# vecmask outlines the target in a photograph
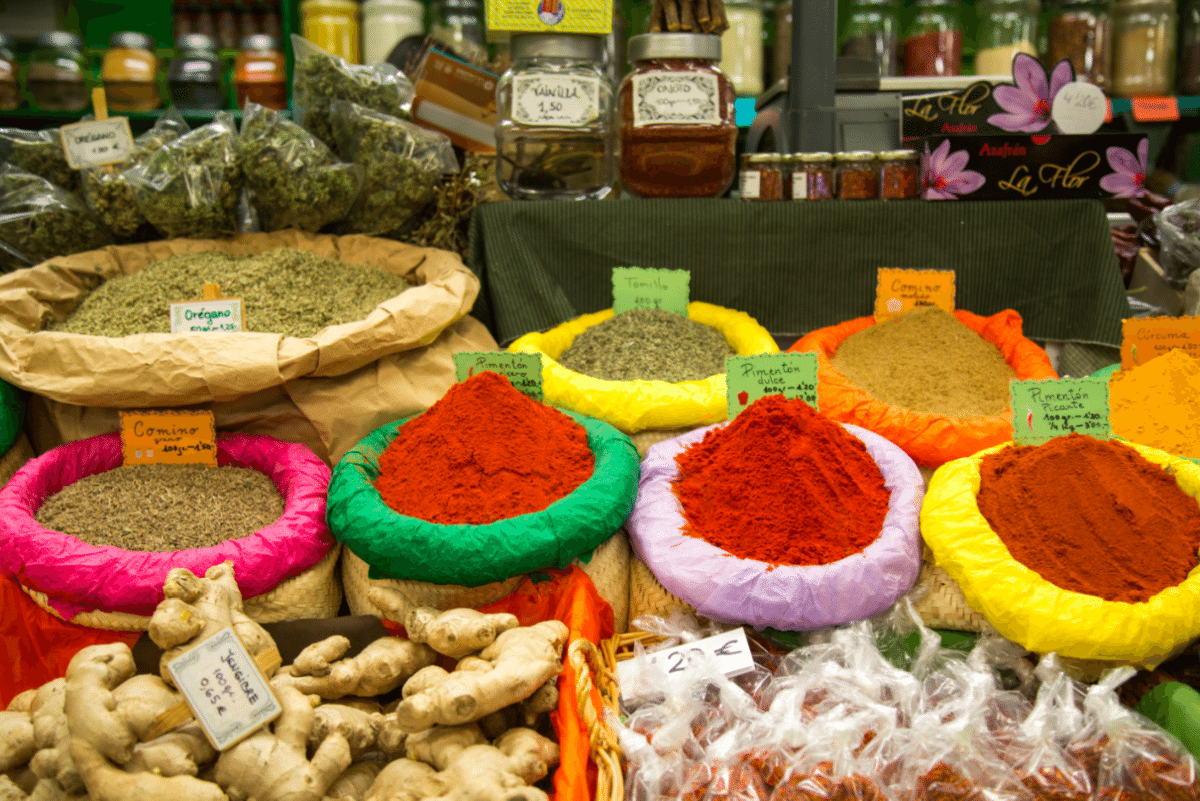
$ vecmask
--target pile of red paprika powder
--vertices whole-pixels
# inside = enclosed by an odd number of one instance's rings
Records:
[[[983,458],[980,465],[981,482],[977,497],[978,509],[1015,559],[1055,586],[1110,601],[1134,603],[1144,602],[1165,589],[1182,583],[1197,564],[1197,549],[1200,545],[1200,503],[1182,490],[1171,475],[1126,445],[1072,433],[1039,446],[1011,446]]]
[[[824,565],[861,552],[879,537],[891,500],[882,473],[859,439],[803,402],[774,395],[757,400],[725,427],[715,428],[676,457],[678,474],[671,487],[682,505],[686,534],[701,538],[737,557],[780,565]]]
[[[513,387],[507,378],[493,372],[482,372],[453,387],[424,413],[405,423],[379,458],[380,475],[374,484],[386,505],[401,514],[434,523],[482,525],[528,513],[538,512],[574,491],[593,474],[594,460],[585,429],[565,414],[532,399]]]

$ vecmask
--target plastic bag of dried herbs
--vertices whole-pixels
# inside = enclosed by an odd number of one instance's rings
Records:
[[[443,134],[422,128],[410,122],[343,100],[333,100],[330,105],[330,121],[339,152],[347,160],[361,166],[364,171],[364,183],[358,198],[343,227],[346,233],[361,233],[379,235],[401,232],[433,200],[435,183],[441,175],[457,173],[458,166],[450,140]]]
[[[54,184],[71,192],[78,191],[80,183],[79,172],[69,166],[62,145],[59,129],[55,128],[36,131],[11,128],[0,128],[0,159],[25,171],[42,177]]]
[[[218,112],[214,121],[160,147],[139,164],[126,171],[125,176],[133,188],[139,209],[149,222],[166,237],[210,238],[231,235],[237,232],[236,211],[243,180],[237,157],[237,133],[232,116],[226,112]]]
[[[158,119],[153,127],[135,139],[135,150],[129,159],[110,168],[94,167],[82,171],[83,197],[88,206],[118,240],[153,238],[153,230],[138,207],[132,187],[124,172],[142,162],[164,145],[188,133],[189,126],[177,110],[172,107]]]
[[[41,177],[19,169],[10,164],[0,164],[0,271],[8,271],[37,264],[50,258],[91,250],[112,243],[112,237],[105,227],[95,219],[79,198]]]
[[[300,126],[273,110],[247,102],[238,141],[238,159],[262,230],[270,231],[293,228],[316,232],[327,224],[341,220],[348,214],[358,195],[363,175],[362,166],[340,162],[327,146]]]
[[[343,99],[391,116],[406,118],[414,93],[413,83],[392,64],[354,65],[323,50],[300,36],[293,34],[292,41],[295,62],[293,80],[293,98],[296,118],[304,128],[337,151],[330,118],[330,103],[335,99]]]

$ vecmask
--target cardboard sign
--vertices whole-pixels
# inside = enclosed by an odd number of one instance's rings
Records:
[[[934,306],[952,313],[955,307],[956,279],[955,272],[951,270],[920,270],[893,268],[878,268],[877,287],[874,316],[877,323],[884,322],[917,307]]]
[[[1110,436],[1107,380],[1098,378],[1066,379],[1010,382],[1013,419],[1014,440],[1017,444],[1040,445],[1055,437],[1073,432],[1107,440]]]
[[[1053,99],[1051,116],[1061,132],[1065,134],[1094,134],[1105,121],[1108,100],[1102,90],[1087,82],[1077,81],[1064,85]]]
[[[612,31],[612,4],[606,0],[485,0],[485,14],[489,31],[586,33],[606,35]]]
[[[690,271],[682,270],[630,267],[617,267],[612,270],[614,315],[633,309],[663,309],[687,318],[690,289]]]
[[[1185,316],[1181,317],[1161,317],[1126,319],[1122,326],[1121,369],[1129,369],[1145,363],[1175,348],[1183,349],[1189,356],[1200,360],[1200,317]]]
[[[455,145],[473,152],[495,152],[495,127],[497,123],[496,88],[499,77],[436,50],[431,50],[424,59],[415,84],[415,94],[412,104],[412,115],[420,125],[445,133]]]
[[[68,165],[73,169],[104,165],[124,161],[132,155],[134,148],[133,138],[128,120],[123,116],[64,125],[60,129],[60,135]]]
[[[129,412],[121,411],[120,416],[120,432],[122,444],[123,461],[124,465],[155,464],[201,464],[213,467],[218,466],[214,415],[211,411],[155,411]]]
[[[498,373],[507,377],[514,387],[538,401],[543,401],[542,378],[542,362],[540,353],[520,353],[497,351],[487,352],[458,352],[453,354],[457,382],[463,382],[478,373],[488,371]]]
[[[646,661],[664,672],[670,678],[684,672],[695,657],[704,655],[715,659],[723,674],[731,678],[752,671],[754,664],[744,629],[739,628],[728,632],[671,648],[646,654]],[[639,698],[643,693],[641,689],[645,681],[637,659],[618,662],[617,674],[623,697],[627,699]]]
[[[283,711],[265,678],[231,627],[227,627],[167,664],[168,670],[210,743],[219,752],[249,736],[278,717]]]
[[[1180,119],[1180,111],[1177,97],[1136,97],[1131,100],[1133,118],[1138,122],[1152,122],[1175,121]]]
[[[816,353],[776,353],[750,356],[734,356],[726,358],[726,369],[728,416],[731,420],[755,401],[767,395],[782,395],[788,399],[800,398],[815,410],[818,406],[818,361]]]

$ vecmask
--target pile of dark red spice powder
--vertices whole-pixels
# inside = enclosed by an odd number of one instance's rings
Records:
[[[891,498],[879,469],[859,439],[803,402],[774,395],[756,401],[726,426],[713,430],[677,456],[678,475],[672,487],[682,504],[687,534],[701,538],[738,557],[783,565],[819,565],[834,562],[861,551],[879,537]]]
[[[379,459],[380,474],[375,485],[385,503],[397,513],[439,524],[485,524],[541,510],[574,491],[593,474],[594,460],[585,429],[566,415],[532,399],[514,388],[505,376],[484,371],[455,386],[424,413],[404,424]]]
[[[1142,603],[1164,589],[1182,583],[1197,564],[1197,549],[1200,545],[1200,503],[1182,490],[1171,475],[1122,443],[1073,434],[1036,446],[1013,446],[983,457],[977,502],[979,510],[1016,560],[1059,588],[1119,602]]]

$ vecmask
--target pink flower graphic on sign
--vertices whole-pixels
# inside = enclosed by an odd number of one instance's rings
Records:
[[[927,200],[955,200],[961,195],[973,192],[983,186],[985,179],[981,173],[965,169],[969,159],[969,154],[965,149],[950,154],[950,140],[946,139],[930,154],[927,142],[921,168],[921,184],[923,188],[923,198]]]
[[[1007,113],[993,114],[988,119],[988,123],[1012,132],[1035,133],[1045,128],[1051,122],[1051,108],[1054,97],[1067,84],[1074,80],[1074,73],[1069,61],[1063,60],[1056,65],[1049,80],[1043,67],[1033,56],[1022,53],[1016,56],[1013,63],[1014,85],[1002,85],[995,87],[994,96],[997,102]]]
[[[1101,188],[1119,198],[1139,197],[1145,194],[1144,181],[1146,176],[1149,142],[1148,138],[1143,138],[1138,145],[1136,155],[1123,148],[1117,147],[1109,147],[1106,152],[1108,162],[1114,172],[1104,176],[1100,180]]]

